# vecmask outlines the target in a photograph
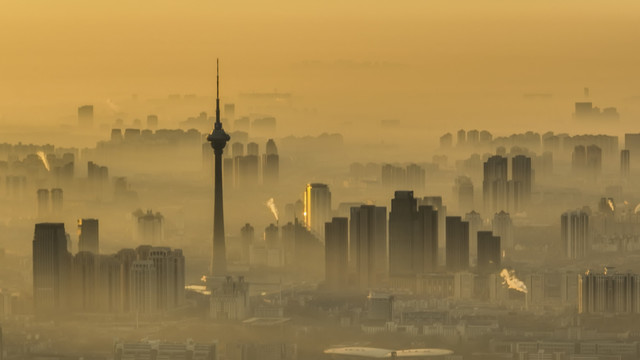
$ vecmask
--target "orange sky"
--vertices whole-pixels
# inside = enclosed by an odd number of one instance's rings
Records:
[[[333,106],[352,114],[394,116],[415,117],[428,109],[440,117],[450,116],[459,120],[481,112],[480,117],[501,117],[522,106],[516,103],[525,92],[550,92],[570,113],[573,98],[580,98],[583,86],[590,86],[595,100],[639,115],[638,100],[628,100],[640,94],[637,84],[640,77],[640,28],[640,3],[636,1],[393,1],[180,1],[152,0],[130,1],[62,1],[4,0],[0,17],[0,75],[0,113],[12,113],[12,109],[29,105],[61,102],[80,103],[139,94],[146,97],[165,96],[169,93],[213,94],[214,57],[222,57],[224,90],[231,99],[242,91],[290,91],[306,99],[317,99],[319,107]],[[390,64],[394,66],[343,66],[336,63],[343,60],[357,64],[369,62]],[[459,109],[464,100],[472,110]],[[319,61],[320,65],[300,65],[304,62]]]

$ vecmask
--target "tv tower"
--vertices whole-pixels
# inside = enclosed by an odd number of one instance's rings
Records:
[[[215,186],[214,205],[213,249],[210,267],[210,276],[225,276],[227,271],[225,238],[224,225],[223,200],[222,175],[222,158],[223,150],[231,137],[223,130],[220,118],[219,79],[219,62],[217,59],[216,70],[216,120],[214,128],[207,138],[214,150],[215,158],[214,182]]]

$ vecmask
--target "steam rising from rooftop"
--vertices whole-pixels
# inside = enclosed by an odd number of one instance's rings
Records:
[[[509,289],[513,289],[524,293],[528,293],[526,285],[519,279],[515,275],[515,271],[511,270],[503,269],[500,273],[500,275],[503,279],[503,285],[507,285]]]
[[[266,203],[266,205],[270,210],[274,216],[274,217],[277,222],[279,219],[279,214],[276,206],[274,200],[274,198],[270,198]]]
[[[47,159],[45,153],[41,151],[39,151],[38,150],[37,155],[40,159],[47,170],[48,171],[50,171],[50,167]]]

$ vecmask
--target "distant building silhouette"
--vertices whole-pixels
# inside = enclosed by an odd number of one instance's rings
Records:
[[[497,155],[489,158],[484,164],[483,197],[484,201],[485,211],[491,213],[507,209],[508,198],[507,197],[507,158]]]
[[[588,145],[586,153],[586,163],[589,176],[594,180],[599,177],[602,171],[602,152],[601,148],[596,145]]]
[[[574,146],[574,149],[572,155],[572,170],[574,175],[580,175],[578,176],[584,175],[587,165],[587,154],[585,146],[581,145]]]
[[[37,212],[39,218],[43,218],[47,217],[50,213],[50,197],[48,189],[37,189]]]
[[[620,168],[621,176],[624,178],[628,178],[630,174],[630,150],[626,149],[622,149],[620,153]]]
[[[164,233],[163,227],[164,219],[163,215],[159,213],[155,213],[151,210],[147,210],[146,213],[138,210],[132,214],[135,220],[136,238],[141,243],[154,245],[159,244],[163,241]]]
[[[52,214],[55,216],[61,216],[63,211],[63,190],[60,188],[54,188],[52,189],[51,190],[51,206]]]
[[[576,102],[575,107],[574,118],[577,120],[587,121],[590,120],[618,120],[620,116],[616,108],[612,107],[604,108],[601,112],[600,108],[593,106],[592,102]]]
[[[501,238],[501,245],[503,249],[512,249],[514,245],[513,229],[513,225],[510,216],[510,214],[502,211],[494,215],[492,223],[492,233]]]
[[[469,177],[465,176],[458,176],[455,181],[454,188],[454,194],[456,195],[458,202],[458,211],[466,213],[472,211],[474,208],[474,189],[472,181]]]
[[[466,134],[465,130],[462,129],[457,132],[457,141],[456,146],[458,147],[462,147],[466,146]]]
[[[453,135],[450,133],[446,133],[440,137],[440,148],[443,149],[448,149],[452,148],[453,144]]]
[[[254,228],[247,222],[241,229],[242,254],[242,259],[247,263],[249,263],[251,246],[254,242]]]
[[[471,258],[475,259],[477,252],[477,232],[483,230],[483,220],[480,214],[474,211],[470,211],[472,212],[465,214],[464,221],[469,222],[469,249]]]
[[[266,151],[263,155],[262,161],[263,177],[263,185],[271,187],[277,185],[279,180],[279,157],[277,148],[275,143],[273,139],[269,139],[266,144]]]
[[[94,254],[99,254],[99,224],[98,219],[78,219],[78,231],[79,239],[78,248],[79,252],[90,252]]]
[[[78,125],[81,127],[86,128],[90,128],[93,126],[94,116],[94,112],[93,105],[85,105],[78,108]]]
[[[589,216],[587,212],[583,210],[577,210],[575,211],[566,212],[561,215],[561,237],[565,256],[569,259],[579,259],[584,257],[588,251],[589,239]]]
[[[228,276],[220,288],[214,290],[211,297],[210,306],[210,318],[214,319],[229,320],[243,320],[249,317],[251,310],[249,294],[249,283],[245,282],[244,277],[240,277],[236,280]]]

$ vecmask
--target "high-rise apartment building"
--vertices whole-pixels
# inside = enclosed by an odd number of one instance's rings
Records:
[[[331,210],[331,193],[327,184],[311,183],[306,186],[304,197],[304,222],[307,229],[321,238],[324,238],[324,224],[330,220]]]
[[[507,209],[507,180],[507,158],[497,155],[489,158],[484,164],[483,196],[485,211],[490,212],[495,212]]]
[[[569,259],[579,259],[584,257],[588,251],[589,239],[589,215],[585,210],[567,211],[561,215],[561,237],[565,256]]]
[[[328,289],[333,290],[343,290],[347,288],[348,280],[348,257],[349,251],[348,232],[349,234],[348,218],[338,217],[334,217],[331,222],[325,223],[325,282]]]
[[[79,252],[84,252],[82,251],[90,252],[94,254],[99,254],[99,224],[98,219],[78,219],[78,233],[79,237],[78,248]]]
[[[452,216],[447,216],[446,221],[446,267],[448,271],[453,272],[467,271],[469,268],[469,222],[462,221],[462,217]]]
[[[34,309],[37,316],[45,316],[58,315],[69,310],[70,276],[72,256],[67,249],[67,239],[63,223],[40,223],[35,225],[33,244],[33,287]]]
[[[500,237],[495,235],[490,231],[477,231],[477,267],[478,273],[483,274],[496,273],[500,271],[501,267],[501,254]]]
[[[362,205],[361,207],[351,207],[349,230],[350,239],[349,248],[349,259],[350,267],[355,275],[356,286],[361,289],[365,289],[373,287],[380,283],[386,278],[388,271],[387,242],[387,211],[385,207],[379,207],[371,205]]]

